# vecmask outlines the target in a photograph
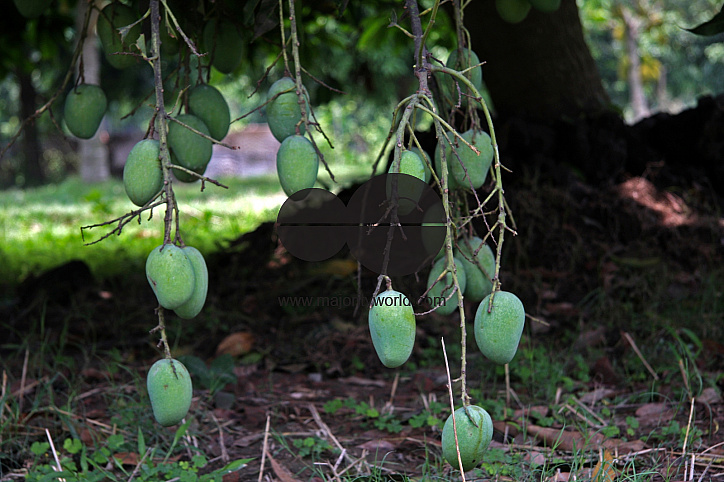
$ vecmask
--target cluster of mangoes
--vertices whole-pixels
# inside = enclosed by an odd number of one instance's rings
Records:
[[[267,120],[270,130],[276,139],[281,143],[276,156],[277,164],[277,172],[282,189],[289,196],[300,190],[314,187],[317,178],[319,166],[319,157],[315,146],[304,135],[306,129],[302,118],[302,114],[296,82],[290,77],[285,76],[273,83],[267,94],[268,103],[266,109]],[[306,114],[310,113],[307,90],[302,87],[302,96],[304,100]]]
[[[496,8],[502,19],[509,23],[518,23],[524,20],[527,16],[532,7],[544,13],[551,13],[556,11],[560,6],[562,0],[496,0]]]
[[[196,248],[188,246],[180,247],[169,243],[153,248],[146,261],[146,273],[147,279],[161,307],[174,311],[180,318],[189,319],[195,317],[204,306],[208,289],[208,270],[203,256]],[[192,394],[192,383],[188,372],[182,363],[171,358],[164,358],[153,365],[147,376],[147,387],[155,419],[163,426],[170,426],[179,423],[186,415],[190,406]]]

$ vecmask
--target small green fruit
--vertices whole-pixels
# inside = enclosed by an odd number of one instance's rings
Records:
[[[142,27],[140,22],[134,25],[128,32],[123,40],[121,40],[121,35],[118,29],[132,24],[139,19],[132,9],[126,5],[119,2],[112,2],[102,9],[98,17],[97,26],[97,32],[107,60],[114,67],[118,69],[124,69],[136,64],[138,60],[134,55],[127,55],[122,53],[129,51],[128,46],[134,45],[137,41],[142,31]]]
[[[435,75],[443,95],[450,104],[463,106],[467,105],[468,97],[464,93],[472,95],[472,92],[461,82],[449,75],[439,73]],[[461,71],[473,66],[481,63],[476,53],[466,48],[462,48],[462,58],[458,62],[458,49],[454,49],[450,54],[446,62],[446,67]],[[476,89],[481,93],[482,87],[482,68],[478,66],[469,71],[464,74],[470,79]],[[458,85],[460,89],[462,93],[458,92]]]
[[[417,152],[410,150],[403,150],[400,155],[400,161],[399,170],[396,170],[394,160],[390,165],[387,173],[398,173],[411,175],[425,182],[429,182],[429,172],[426,172],[426,167],[424,162]]]
[[[66,98],[64,106],[64,116],[66,124],[71,133],[77,137],[83,139],[89,139],[95,135],[106,111],[107,103],[106,97],[103,91],[99,86],[90,84],[81,84],[69,92]]]
[[[211,137],[219,141],[223,139],[229,131],[230,121],[230,114],[229,107],[222,94],[213,86],[206,84],[200,84],[192,89],[189,94],[188,102],[190,113],[199,118],[207,127]]]
[[[459,259],[465,268],[467,282],[464,294],[469,301],[476,302],[480,301],[491,292],[493,286],[491,278],[494,273],[495,267],[495,256],[489,246],[483,242],[481,238],[473,236],[469,240],[472,251],[464,243],[462,239],[458,241],[459,250],[456,250],[455,257]],[[482,272],[476,261],[482,266],[483,270]],[[477,250],[477,256],[472,256]]]
[[[21,15],[27,18],[35,18],[39,16],[47,9],[50,4],[52,0],[14,0],[15,5]]]
[[[470,190],[470,184],[475,189],[480,188],[486,180],[494,155],[491,138],[486,132],[469,130],[460,136],[480,151],[480,156],[457,138],[457,146],[454,151],[458,154],[453,153],[453,148],[444,141],[446,150],[445,152],[448,166],[448,172],[452,174],[456,186],[462,186],[465,190]],[[436,168],[442,164],[439,146],[436,150]],[[465,166],[465,171],[461,163]]]
[[[458,294],[454,293],[450,299],[445,301],[454,288],[452,274],[448,272],[445,277],[432,286],[437,279],[445,269],[447,264],[447,259],[445,257],[438,259],[434,264],[429,274],[427,284],[428,288],[433,287],[428,291],[428,296],[433,300],[433,304],[440,305],[437,309],[436,312],[442,315],[449,315],[458,308]],[[454,258],[459,286],[464,294],[466,286],[466,274],[465,269],[461,261]]]
[[[490,295],[483,299],[478,308],[475,316],[474,331],[476,342],[481,352],[490,360],[501,365],[508,364],[516,354],[524,326],[525,318],[525,311],[522,303],[516,295],[505,291],[499,291],[494,294],[492,311],[488,312]]]
[[[123,181],[125,190],[130,200],[138,206],[143,206],[156,196],[163,187],[163,173],[159,157],[160,152],[159,141],[151,139],[146,139],[137,143],[129,153],[123,171]]]
[[[398,176],[393,180],[392,176],[388,176],[386,183],[386,194],[391,200],[393,181],[397,182],[398,202],[398,215],[407,215],[413,211],[422,197],[425,187],[422,183],[417,182],[414,178],[418,179],[423,182],[426,182],[425,177],[428,173],[425,168],[425,164],[418,154],[410,150],[401,151],[400,160],[399,171],[395,170],[396,166],[394,160],[389,166],[388,173],[396,173],[405,174],[412,177]]]
[[[315,149],[311,142],[303,136],[294,135],[286,138],[281,144],[277,153],[277,171],[280,183],[285,193],[289,196],[300,190],[313,187],[316,181],[319,167],[319,159]]]
[[[187,302],[175,309],[175,313],[180,317],[185,319],[189,319],[193,318],[199,314],[205,303],[208,290],[208,270],[202,254],[194,247],[187,246],[182,249],[191,263],[194,273],[194,277],[195,283],[193,293]]]
[[[195,182],[199,180],[199,178],[178,169],[173,169],[172,171],[174,176],[178,181],[186,183],[190,183]],[[205,174],[206,166],[202,166],[202,167],[192,170],[196,173],[201,175]],[[172,164],[180,165],[178,160],[173,152],[171,152],[171,160]]]
[[[539,11],[547,13],[551,13],[557,10],[560,6],[562,0],[528,0],[531,5]]]
[[[415,335],[415,318],[413,309],[407,297],[401,293],[394,290],[388,290],[375,297],[372,307],[369,312],[368,319],[370,332],[374,347],[381,362],[388,368],[395,368],[405,363],[411,354],[414,345]]]
[[[281,142],[286,138],[296,134],[296,127],[302,119],[298,96],[295,91],[296,85],[293,79],[289,77],[283,77],[272,84],[267,95],[267,99],[274,99],[268,105],[266,111],[269,128],[276,139]],[[302,136],[305,132],[305,126],[300,124],[300,133]],[[292,91],[284,92],[290,89]]]
[[[191,404],[193,390],[191,378],[185,366],[179,361],[175,359],[161,359],[153,364],[147,375],[147,388],[155,419],[160,425],[167,427],[180,423],[187,414]]]
[[[148,256],[146,264],[146,276],[161,306],[168,309],[176,309],[191,299],[196,284],[193,265],[181,248],[171,244],[157,246]]]
[[[426,152],[419,149],[415,146],[410,148],[410,150],[418,155],[423,161],[425,171],[425,175],[424,182],[428,183],[432,177],[430,168],[427,164],[432,165],[432,161],[430,156]],[[426,164],[425,159],[428,159]]]
[[[527,0],[496,0],[496,9],[503,20],[509,23],[518,23],[525,19],[531,7],[531,3]]]
[[[169,126],[168,133],[168,144],[174,155],[179,165],[195,171],[204,170],[211,159],[212,153],[212,141],[199,135],[176,122],[171,121]],[[195,116],[190,114],[183,114],[176,117],[179,121],[206,135],[210,135],[208,128],[202,120]]]
[[[239,65],[243,56],[244,42],[233,23],[223,20],[220,22],[217,30],[217,19],[212,19],[206,25],[203,32],[204,48],[211,53],[212,60],[212,64],[216,69],[225,74],[233,72]]]
[[[442,433],[442,448],[444,458],[455,468],[459,468],[460,464],[457,454],[455,438],[455,431],[457,431],[457,437],[460,453],[460,458],[464,472],[471,470],[481,462],[485,451],[491,442],[493,433],[493,425],[490,415],[482,407],[471,405],[466,408],[462,407],[456,410],[453,415],[449,416],[444,425]]]

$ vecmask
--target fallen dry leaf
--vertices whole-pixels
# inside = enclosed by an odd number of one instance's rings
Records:
[[[249,353],[253,347],[254,341],[254,336],[249,332],[236,332],[229,335],[222,340],[217,347],[216,353],[217,357],[224,354],[228,354],[235,357]]]
[[[617,473],[613,463],[614,458],[610,451],[604,449],[602,460],[601,458],[594,468],[592,474],[592,482],[613,482],[617,475]]]
[[[291,472],[285,467],[276,461],[271,455],[272,454],[267,454],[274,473],[280,482],[300,482],[299,479],[295,478]]]
[[[584,404],[594,405],[599,401],[605,398],[611,397],[617,393],[617,391],[613,389],[603,387],[599,387],[590,392],[584,394],[579,397],[580,402]]]

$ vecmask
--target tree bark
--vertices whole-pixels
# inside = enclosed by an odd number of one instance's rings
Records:
[[[575,0],[563,0],[559,9],[553,13],[542,13],[532,8],[526,19],[517,24],[505,23],[495,9],[495,0],[474,0],[465,10],[464,23],[470,32],[473,50],[477,53],[483,65],[483,79],[490,93],[495,111],[501,115],[524,114],[543,119],[557,119],[608,110],[609,99],[604,89],[594,60],[585,41]]]
[[[23,134],[23,152],[24,162],[23,166],[24,186],[36,186],[42,184],[45,180],[45,176],[42,168],[41,159],[41,151],[39,143],[38,130],[36,122],[31,122],[26,125]],[[33,84],[31,74],[19,70],[16,74],[18,78],[20,89],[21,113],[21,118],[25,119],[30,117],[35,113],[37,93]]]

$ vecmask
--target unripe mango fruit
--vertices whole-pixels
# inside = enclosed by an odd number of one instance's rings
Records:
[[[518,23],[525,19],[531,7],[529,0],[496,0],[496,9],[503,20],[509,23]]]
[[[471,405],[466,408],[462,407],[449,416],[444,425],[442,433],[442,446],[443,456],[453,468],[460,468],[457,454],[455,438],[456,431],[463,471],[466,472],[476,467],[482,460],[485,451],[492,440],[493,430],[492,420],[487,411],[477,405]]]
[[[277,153],[277,171],[280,183],[285,193],[289,196],[300,190],[313,187],[316,181],[319,167],[319,159],[316,150],[310,141],[303,136],[293,135],[286,138],[281,144]]]
[[[467,282],[464,294],[467,299],[473,302],[479,302],[492,291],[492,282],[491,278],[495,270],[495,256],[489,246],[483,242],[481,238],[474,236],[469,239],[470,249],[461,238],[458,242],[459,249],[456,250],[455,255],[462,263],[465,268]],[[476,261],[481,265],[484,271],[481,270]]]
[[[448,297],[454,288],[452,274],[449,272],[429,290],[428,296],[432,298],[435,304],[440,304],[436,312],[443,315],[450,315],[458,306],[458,293],[453,294],[451,298],[442,304],[444,299]],[[447,264],[447,257],[442,257],[435,262],[429,274],[427,285],[429,289],[445,269]],[[466,274],[465,269],[461,261],[454,258],[459,286],[464,294],[466,286]]]
[[[47,8],[50,4],[52,0],[14,0],[15,5],[21,15],[27,18],[35,18],[41,15]]]
[[[156,196],[163,187],[163,172],[159,158],[160,150],[159,141],[151,139],[145,139],[136,144],[129,153],[123,171],[123,182],[126,193],[131,201],[138,206],[143,206]]]
[[[189,92],[188,103],[190,113],[199,118],[207,127],[211,137],[219,141],[223,139],[228,132],[230,124],[230,112],[229,107],[222,94],[213,86],[206,84],[200,84],[195,87]]]
[[[547,13],[551,13],[557,10],[560,6],[562,0],[528,0],[531,5],[539,11]]]
[[[178,123],[172,121],[169,126],[168,133],[168,146],[172,151],[179,165],[191,170],[197,171],[201,169],[205,169],[211,158],[212,152],[212,141],[201,136],[190,130]],[[183,114],[176,117],[179,121],[208,136],[210,134],[206,125],[202,120],[195,116],[190,114]]]
[[[418,153],[411,150],[405,150],[400,153],[400,161],[399,170],[397,169],[394,160],[390,165],[387,173],[398,173],[410,175],[416,177],[424,182],[428,182],[431,174],[426,169],[425,163],[419,155]]]
[[[395,173],[404,174],[412,177],[398,176],[387,176],[386,189],[387,198],[392,200],[392,188],[395,182],[397,184],[398,204],[398,215],[406,215],[412,212],[418,204],[424,192],[425,187],[422,183],[426,183],[429,179],[429,175],[424,162],[417,153],[410,150],[403,150],[400,155],[398,171],[394,159],[390,166],[387,173]],[[420,179],[421,183],[412,178]]]
[[[219,71],[226,74],[233,72],[241,62],[244,46],[244,42],[233,23],[225,20],[221,20],[218,25],[218,30],[216,19],[212,19],[205,25],[203,33],[204,48],[211,54],[212,64]]]
[[[494,293],[492,309],[489,313],[490,295],[486,296],[479,305],[475,316],[474,327],[474,336],[479,349],[489,360],[501,365],[508,364],[516,354],[524,326],[525,318],[525,311],[522,303],[518,297],[512,293],[504,291],[499,291]]]
[[[106,97],[103,91],[99,86],[91,84],[80,84],[69,92],[65,100],[64,109],[64,117],[66,125],[72,134],[81,139],[89,139],[95,135],[106,111],[107,103]]]
[[[266,110],[267,118],[267,122],[272,133],[277,140],[281,142],[288,137],[296,134],[296,126],[302,119],[298,96],[295,91],[296,87],[295,81],[289,77],[283,77],[272,84],[267,95],[267,99],[273,99],[267,106]],[[300,124],[299,129],[302,136],[305,132],[305,126]]]
[[[460,135],[463,139],[480,151],[480,155],[478,155],[464,143],[450,134],[451,141],[457,142],[458,146],[454,149],[443,140],[448,168],[448,172],[455,181],[455,186],[460,186],[468,191],[472,182],[473,189],[478,189],[483,185],[487,177],[494,155],[491,138],[486,132],[469,130]],[[441,166],[442,155],[438,146],[436,150],[436,167]],[[461,162],[466,168],[462,167]]]
[[[176,309],[191,299],[196,284],[193,265],[181,248],[171,244],[158,246],[152,250],[147,259],[146,266],[146,276],[161,306],[168,309]]]
[[[185,319],[189,319],[193,318],[199,314],[205,303],[208,290],[208,269],[202,254],[196,248],[189,246],[181,248],[191,263],[194,273],[194,288],[191,297],[183,304],[174,310],[178,316]]]
[[[118,29],[132,24],[138,20],[137,16],[131,8],[124,4],[114,1],[102,9],[98,17],[96,29],[104,52],[107,60],[114,67],[118,69],[124,69],[136,64],[138,60],[136,56],[120,53],[129,51],[128,46],[135,44],[142,30],[141,22],[134,25],[128,32],[123,40]]]
[[[388,290],[377,295],[373,301],[373,305],[369,312],[368,319],[370,332],[374,347],[381,362],[388,368],[395,368],[405,363],[411,354],[415,339],[415,318],[413,309],[407,297],[401,293],[394,290]]]
[[[180,423],[187,414],[192,400],[193,390],[191,378],[185,366],[179,361],[175,359],[161,359],[154,363],[147,375],[147,388],[155,419],[160,425],[167,427]]]
[[[454,49],[450,54],[446,62],[446,67],[460,71],[476,66],[478,66],[462,74],[468,77],[476,89],[481,93],[482,87],[482,69],[479,65],[480,61],[477,55],[471,50],[463,47],[461,60],[458,63],[458,49]],[[469,90],[465,84],[457,79],[447,74],[437,73],[435,76],[441,89],[441,93],[451,105],[457,105],[466,106],[469,99],[465,94],[473,95],[473,92]]]

